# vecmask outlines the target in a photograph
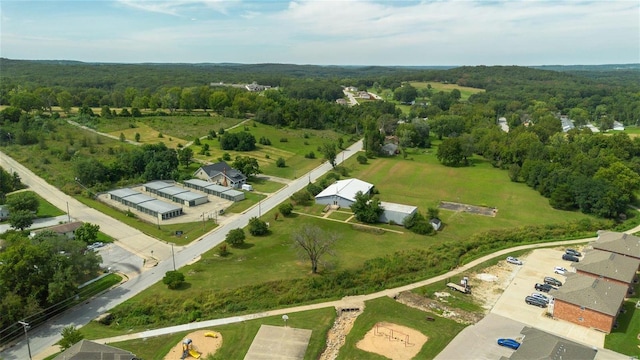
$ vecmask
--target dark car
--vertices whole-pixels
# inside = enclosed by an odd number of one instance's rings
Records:
[[[549,292],[550,290],[554,289],[551,285],[544,283],[545,284],[536,283],[535,285],[535,289],[539,291],[545,292]]]
[[[579,251],[572,249],[566,249],[564,253],[572,256],[579,257],[582,255]]]
[[[513,339],[502,339],[502,338],[497,340],[498,345],[510,348],[516,350],[519,348],[520,345],[521,344]]]
[[[545,277],[544,279],[544,283],[547,284],[558,287],[561,286],[562,286],[562,282],[552,277]]]
[[[531,296],[527,296],[525,299],[525,302],[530,305],[537,306],[542,308],[546,308],[548,306],[547,302],[539,298]]]
[[[565,260],[575,262],[579,262],[579,258],[575,256],[566,253],[562,255],[562,259]]]

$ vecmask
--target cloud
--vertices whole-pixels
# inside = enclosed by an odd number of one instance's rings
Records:
[[[213,10],[222,14],[228,14],[228,9],[241,3],[239,0],[168,0],[164,1],[144,0],[117,0],[117,2],[128,7],[143,11],[163,14],[175,16],[186,16],[185,13],[190,13],[194,11],[198,11],[203,8]]]

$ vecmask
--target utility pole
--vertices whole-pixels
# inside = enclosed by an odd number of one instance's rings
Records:
[[[174,245],[175,244],[171,243],[172,256],[173,264],[173,268],[175,272],[176,270],[175,260],[174,249]]]
[[[68,221],[69,223],[71,222],[70,217],[69,205],[68,202],[66,202],[67,208]]]
[[[28,336],[27,331],[30,326],[29,327],[29,323],[22,321],[18,321],[19,324],[23,326],[25,336],[27,343],[29,359],[32,360],[32,356],[31,353],[29,340]]]

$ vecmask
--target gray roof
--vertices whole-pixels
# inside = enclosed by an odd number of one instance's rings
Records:
[[[150,201],[137,205],[139,206],[156,212],[162,214],[181,209],[181,207],[159,200],[154,199]]]
[[[58,234],[62,234],[70,232],[74,232],[77,229],[82,226],[83,222],[79,221],[75,221],[77,222],[73,222],[61,224],[33,231],[33,233],[38,233],[48,231],[53,232]]]
[[[134,204],[142,204],[142,203],[154,200],[154,198],[144,194],[140,193],[137,193],[126,197],[125,200]]]
[[[133,190],[129,188],[123,188],[114,190],[108,192],[108,194],[121,198],[124,198],[132,195],[141,194],[137,191]]]
[[[621,305],[628,290],[627,286],[612,282],[602,280],[585,275],[571,273],[567,275],[567,279],[563,286],[556,290],[551,290],[550,294],[557,300],[559,300],[596,311],[611,316],[616,316]]]
[[[582,261],[573,265],[577,270],[628,283],[632,282],[640,266],[640,259],[629,257],[606,251],[598,250],[591,250],[586,252]]]
[[[591,245],[596,249],[608,251],[633,257],[640,259],[640,237],[628,234],[608,231],[599,231],[597,240]]]
[[[224,194],[230,196],[235,197],[239,195],[243,195],[244,193],[241,191],[235,190],[230,188],[226,188],[228,189],[224,191]]]
[[[510,360],[541,360],[545,359],[554,360],[593,360],[597,353],[594,349],[531,327],[525,327],[521,332],[524,337],[521,345],[518,350],[511,355]]]
[[[174,195],[174,196],[179,199],[185,201],[189,201],[204,198],[209,198],[205,195],[198,194],[191,192],[185,192]]]
[[[203,166],[201,168],[210,178],[214,177],[221,173],[225,174],[228,177],[235,180],[241,180],[246,179],[246,176],[239,171],[230,167],[226,162],[222,161],[217,163]]]
[[[157,190],[167,188],[173,186],[172,184],[162,181],[154,181],[144,184],[144,187],[147,188]]]
[[[169,195],[176,195],[181,193],[188,192],[189,191],[185,189],[180,187],[174,186],[169,186],[171,187],[166,187],[158,190],[158,192],[163,193]]]
[[[418,210],[416,206],[387,202],[380,201],[380,206],[386,211],[392,211],[400,213],[409,214],[411,214]]]
[[[206,181],[199,179],[187,179],[189,180],[185,180],[184,183],[187,183],[202,187],[206,187],[213,184]]]
[[[316,198],[320,198],[334,196],[340,197],[355,202],[355,196],[357,192],[361,192],[365,194],[369,192],[374,185],[355,178],[351,179],[340,180],[330,185],[317,195],[316,194]]]
[[[136,358],[134,354],[125,350],[83,339],[55,357],[54,360],[132,360]]]

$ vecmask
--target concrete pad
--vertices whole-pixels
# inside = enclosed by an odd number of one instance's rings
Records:
[[[266,325],[262,325],[255,337],[247,353],[243,359],[248,360],[303,360],[313,330],[282,327]]]
[[[566,321],[554,319],[545,313],[553,311],[553,306],[544,309],[526,304],[524,300],[526,296],[536,291],[534,287],[535,283],[542,283],[545,276],[551,276],[564,283],[566,277],[553,272],[554,266],[561,266],[566,268],[570,271],[576,271],[571,267],[572,263],[561,259],[564,250],[546,249],[533,250],[511,283],[505,290],[492,309],[492,313],[516,320],[532,327],[584,344],[600,348],[604,347],[605,334],[599,331],[577,325]]]

